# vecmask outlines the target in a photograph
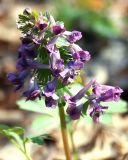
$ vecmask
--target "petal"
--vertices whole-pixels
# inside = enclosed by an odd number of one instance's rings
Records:
[[[82,38],[82,36],[81,32],[77,31],[72,31],[70,35],[68,36],[68,40],[72,43],[74,43]]]
[[[57,83],[57,79],[56,78],[52,80],[53,81],[48,82],[44,89],[44,95],[46,95],[48,97],[52,96],[52,95],[55,91]]]
[[[60,27],[62,26],[56,24],[56,26],[55,24],[52,28],[52,32],[56,35],[60,34],[64,32],[65,32],[65,31],[64,27]]]
[[[84,96],[86,91],[89,89],[90,89],[90,88],[94,82],[94,80],[91,80],[86,86],[79,91],[76,95],[71,98],[72,101],[76,101],[80,99]]]
[[[72,120],[76,120],[80,118],[81,114],[81,104],[79,108],[79,106],[71,106],[66,109],[68,110],[66,110]]]
[[[55,100],[51,97],[45,97],[45,103],[46,107],[55,108],[57,105],[57,100]]]

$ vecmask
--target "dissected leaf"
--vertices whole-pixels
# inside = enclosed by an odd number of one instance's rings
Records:
[[[42,135],[30,138],[33,143],[37,143],[39,145],[44,145],[46,140],[50,140],[51,139],[52,141],[52,137],[50,135],[46,134]]]
[[[50,70],[46,69],[38,69],[36,70],[35,71],[35,75],[37,76],[37,80],[40,85],[43,86],[41,85],[45,86],[49,80],[50,81],[52,79],[52,75]],[[44,46],[40,46],[38,50],[38,61],[43,64],[49,64],[49,56],[47,52],[47,51]]]
[[[19,20],[21,23],[25,23],[25,22],[30,20],[30,17],[27,16],[23,14],[20,14],[19,16]]]
[[[61,58],[64,60],[64,64],[67,64],[71,59],[72,61],[72,57],[71,54],[67,49],[66,47],[62,47],[64,48],[59,48]]]

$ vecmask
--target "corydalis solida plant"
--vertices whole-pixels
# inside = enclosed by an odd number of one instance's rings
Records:
[[[80,118],[88,109],[90,115],[95,122],[99,122],[100,115],[104,113],[108,106],[102,106],[100,102],[118,101],[122,92],[122,88],[98,84],[94,79],[93,79],[77,93],[73,96],[70,95],[67,86],[69,86],[76,81],[77,76],[79,76],[82,69],[85,68],[85,64],[89,61],[91,57],[89,52],[81,48],[81,47],[75,43],[82,38],[81,32],[77,31],[68,32],[64,26],[63,22],[56,22],[50,14],[46,13],[42,14],[40,11],[39,15],[36,11],[32,11],[29,9],[25,9],[23,14],[19,15],[19,18],[17,22],[18,28],[22,33],[21,41],[21,45],[19,49],[18,59],[16,66],[17,72],[8,74],[8,79],[16,86],[14,90],[19,90],[26,99],[27,100],[33,100],[44,98],[46,107],[54,108],[59,106],[60,110],[60,116],[63,135],[63,139],[67,160],[71,158],[70,157],[67,144],[65,129],[63,131],[63,127],[65,127],[64,114],[62,109],[67,102],[68,106],[66,110],[71,120],[76,120]],[[83,98],[86,100],[80,104],[79,101]]]
[[[75,81],[77,76],[80,74],[80,70],[82,70],[91,57],[89,52],[84,50],[75,43],[82,38],[81,32],[77,31],[68,32],[64,26],[63,22],[59,22],[54,20],[53,16],[47,13],[42,14],[40,11],[39,15],[36,11],[32,11],[28,8],[24,10],[23,14],[19,15],[19,20],[17,21],[18,29],[21,30],[23,36],[21,38],[21,45],[19,49],[17,64],[16,66],[17,72],[8,74],[8,78],[16,87],[15,89],[21,91],[23,96],[26,97],[26,100],[33,100],[44,97],[46,106],[53,108],[57,106],[59,102],[64,100],[68,104],[67,113],[69,114],[70,118],[74,120],[79,119],[82,114],[84,104],[77,105],[77,103],[80,99],[84,97],[89,107],[90,115],[96,123],[97,121],[98,123],[100,115],[109,107],[107,106],[101,106],[99,102],[114,101],[118,101],[122,92],[123,92],[121,88],[98,84],[95,80],[91,80],[84,88],[79,91],[76,95],[72,97],[66,93],[63,93],[63,95],[59,96],[58,91],[69,85]],[[87,93],[88,89],[90,91],[88,95]],[[28,85],[26,89],[26,81]]]

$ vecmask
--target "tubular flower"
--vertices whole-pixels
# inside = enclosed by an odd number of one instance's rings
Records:
[[[41,92],[35,79],[31,78],[29,83],[29,87],[27,91],[23,92],[23,96],[27,97],[26,101],[27,100],[36,100],[34,99],[39,98],[40,100],[41,96]]]
[[[120,87],[116,87],[104,85],[101,85],[95,82],[93,85],[92,94],[88,96],[88,97],[90,104],[90,115],[96,123],[97,121],[98,123],[101,113],[102,115],[107,108],[108,110],[108,107],[104,106],[101,105],[100,102],[104,102],[117,101],[120,99],[121,94],[123,91]]]
[[[64,34],[69,42],[72,43],[74,43],[82,38],[82,36],[81,32],[77,31],[71,31],[73,32],[65,31]]]
[[[53,25],[52,30],[52,32],[56,35],[60,34],[64,32],[65,32],[65,28],[63,26],[59,25],[55,24],[57,25]]]
[[[57,79],[53,79],[52,81],[48,82],[45,88],[44,89],[44,93],[42,94],[45,98],[45,103],[47,107],[52,107],[52,108],[56,107],[57,103],[57,101],[59,98],[55,92],[56,89]]]
[[[29,75],[29,72],[26,70],[23,71],[19,73],[9,73],[7,76],[8,80],[10,81],[15,85],[16,85],[15,91],[16,90],[18,90],[22,88],[25,80]]]
[[[94,85],[93,91],[94,93],[95,94],[99,97],[100,101],[107,101],[105,102],[109,101],[107,102],[112,101],[119,101],[121,94],[123,91],[120,87],[109,86],[105,85],[101,85],[97,83]]]
[[[72,120],[76,120],[79,119],[82,113],[81,114],[82,105],[83,104],[76,106],[71,106],[66,109],[68,110],[66,110]]]
[[[85,64],[91,59],[91,54],[87,51],[82,49],[76,42],[82,38],[82,33],[76,30],[72,31],[67,31],[64,26],[63,22],[56,22],[52,15],[48,13],[36,12],[28,8],[24,10],[23,14],[19,15],[19,18],[17,22],[18,29],[22,32],[21,42],[21,46],[19,47],[18,56],[16,67],[17,70],[16,73],[9,73],[7,76],[8,80],[12,82],[17,87],[14,89],[22,91],[22,95],[28,100],[33,100],[44,98],[45,103],[46,107],[55,108],[59,104],[63,104],[64,100],[68,104],[67,113],[73,121],[74,120],[79,119],[85,109],[84,107],[87,106],[90,112],[90,115],[95,122],[98,122],[100,116],[108,107],[100,105],[100,102],[114,101],[118,101],[123,91],[122,88],[103,85],[101,85],[92,80],[77,93],[73,96],[70,96],[69,92],[64,89],[69,86],[78,78],[76,77],[80,75],[80,71],[85,68]],[[80,103],[81,98],[85,99],[85,102]],[[25,83],[29,81],[29,84]],[[28,86],[25,85],[28,84]]]
[[[19,48],[19,59],[20,57],[33,58],[31,59],[36,58],[37,54],[37,50],[38,46],[35,44],[33,42],[29,37],[27,38],[28,37],[24,38],[21,38],[22,42],[21,46]]]
[[[102,106],[97,103],[96,102],[94,99],[93,102],[92,100],[90,105],[91,107],[90,112],[90,116],[91,116],[94,122],[98,123],[100,119],[101,113],[102,115],[107,108],[108,110],[108,107],[106,106]]]
[[[84,63],[89,61],[91,57],[90,53],[87,51],[85,51],[77,45],[76,44],[72,44],[71,48],[70,49],[71,52],[74,59],[74,60],[78,60],[84,62]]]
[[[77,105],[77,103],[81,98],[85,96],[87,90],[91,88],[91,87],[94,82],[94,80],[91,80],[88,84],[79,91],[76,95],[71,97],[70,95],[66,94],[65,93],[64,98],[68,104],[69,107],[67,109],[67,113],[69,114],[70,118],[74,120],[79,118],[82,113],[81,113],[83,105],[84,104]]]

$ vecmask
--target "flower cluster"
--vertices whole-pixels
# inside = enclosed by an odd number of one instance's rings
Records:
[[[103,85],[98,84],[95,80],[91,80],[86,86],[79,91],[76,95],[71,97],[70,95],[66,94],[64,97],[67,102],[69,107],[67,109],[67,113],[70,115],[71,119],[75,119],[73,120],[79,119],[82,114],[84,106],[84,102],[83,104],[79,104],[79,106],[77,103],[81,98],[85,96],[85,93],[87,93],[86,96],[87,101],[85,103],[86,104],[89,106],[90,106],[89,111],[91,113],[89,113],[92,118],[94,121],[95,122],[99,122],[100,115],[103,114],[106,109],[108,109],[108,106],[103,106],[99,103],[104,102],[118,101],[120,99],[121,93],[124,91],[119,87],[115,87],[111,86]],[[88,94],[87,91],[90,90],[92,91]]]
[[[23,14],[19,15],[19,19],[17,22],[18,27],[24,35],[21,38],[21,45],[19,49],[18,59],[16,66],[17,72],[8,74],[8,79],[17,87],[14,89],[22,91],[22,95],[26,97],[26,100],[34,100],[38,98],[44,97],[46,106],[53,108],[57,106],[59,101],[63,98],[68,104],[67,112],[72,120],[78,119],[82,113],[84,104],[79,104],[77,103],[80,99],[84,97],[87,101],[84,103],[88,102],[88,106],[90,106],[90,115],[96,123],[99,119],[99,117],[108,107],[104,107],[100,105],[100,102],[105,101],[117,101],[120,97],[122,90],[118,87],[113,87],[101,85],[92,80],[81,90],[74,96],[72,97],[66,93],[63,97],[58,94],[58,90],[63,88],[68,85],[72,83],[76,80],[76,76],[79,76],[80,70],[84,68],[85,64],[89,61],[91,57],[89,52],[83,49],[75,43],[82,38],[81,32],[77,31],[68,32],[64,26],[63,22],[56,22],[52,16],[48,13],[42,14],[27,8],[24,10]],[[87,95],[87,91],[91,89],[91,92]]]

